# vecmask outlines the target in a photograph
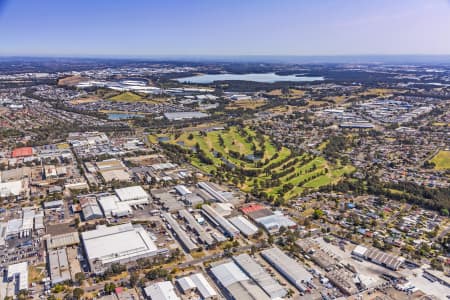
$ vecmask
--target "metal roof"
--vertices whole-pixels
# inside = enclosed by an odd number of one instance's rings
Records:
[[[14,264],[8,266],[8,278],[12,278],[16,280],[16,291],[24,290],[28,289],[28,264],[27,262],[23,262],[21,263]]]
[[[138,225],[134,226],[130,223],[109,227],[103,226],[99,226],[94,230],[81,233],[87,256],[90,261],[99,260],[103,264],[118,262],[124,259],[131,259],[144,256],[149,256],[156,254],[157,248],[148,233],[143,227]]]
[[[267,271],[248,254],[245,253],[232,258],[246,274],[250,277],[273,299],[278,297],[282,298],[286,296],[287,292],[271,275],[267,273]]]
[[[312,277],[310,273],[300,264],[277,247],[272,247],[274,248],[267,249],[261,252],[261,255],[276,269],[297,288],[301,291],[307,290],[303,284],[303,283],[311,281]]]
[[[230,218],[229,221],[240,230],[243,235],[247,236],[251,236],[257,233],[258,229],[255,225],[250,222],[249,220],[242,216],[235,216],[237,217]]]
[[[148,297],[152,300],[180,300],[175,291],[175,289],[173,285],[170,281],[166,281],[162,282],[159,282],[146,287],[144,291],[147,297]]]
[[[127,187],[114,190],[116,194],[121,201],[127,201],[138,204],[148,203],[148,202],[150,198],[147,192],[140,186],[130,186],[132,187]]]

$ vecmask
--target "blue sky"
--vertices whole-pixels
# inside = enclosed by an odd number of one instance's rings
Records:
[[[0,55],[50,55],[81,56],[85,55],[126,56],[258,55],[318,55],[405,54],[450,54],[450,0],[231,0],[10,0],[0,0]]]

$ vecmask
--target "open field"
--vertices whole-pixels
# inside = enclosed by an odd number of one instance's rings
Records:
[[[431,160],[435,165],[435,169],[438,170],[443,170],[450,169],[450,151],[449,151],[441,150],[443,151],[439,151]]]
[[[75,105],[79,104],[83,104],[95,102],[99,100],[100,100],[100,98],[96,96],[88,96],[90,97],[85,97],[76,99],[69,101],[70,103]]]
[[[290,89],[284,93],[283,92],[281,89],[276,89],[266,93],[266,95],[271,96],[277,96],[285,98],[298,98],[304,96],[305,92],[305,91],[297,89]]]
[[[234,184],[244,191],[249,192],[263,192],[264,196],[272,200],[287,200],[299,195],[306,189],[313,189],[339,181],[343,174],[351,172],[355,169],[351,166],[332,165],[322,157],[306,153],[299,154],[293,153],[290,149],[278,146],[271,142],[269,137],[258,133],[247,127],[230,127],[224,130],[201,132],[197,131],[166,135],[151,135],[148,140],[153,143],[161,142],[170,144],[178,151],[185,152],[192,165],[223,180]]]
[[[229,104],[227,105],[226,109],[230,110],[241,109],[255,109],[260,107],[266,104],[268,102],[264,99],[258,99],[252,100],[254,99],[250,100],[239,100],[233,101]]]
[[[123,93],[116,95],[112,97],[108,98],[108,100],[120,102],[138,102],[142,100],[143,99],[140,95],[130,92],[123,92]]]

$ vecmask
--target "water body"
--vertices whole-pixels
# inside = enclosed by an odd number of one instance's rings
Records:
[[[207,84],[216,81],[238,80],[245,81],[250,81],[266,83],[271,83],[283,81],[304,82],[319,81],[323,81],[325,77],[319,76],[309,76],[287,75],[278,75],[274,73],[251,73],[247,74],[206,74],[195,76],[174,79],[181,83],[187,82],[201,84]]]
[[[122,120],[126,120],[134,118],[141,118],[145,116],[139,114],[125,113],[111,113],[109,114],[108,115],[108,119],[111,120],[115,121]]]

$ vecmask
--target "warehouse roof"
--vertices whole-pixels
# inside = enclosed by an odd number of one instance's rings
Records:
[[[15,148],[12,152],[12,157],[14,158],[23,157],[32,156],[33,154],[33,148],[31,147],[22,147],[18,148]]]
[[[278,231],[281,227],[285,227],[287,228],[292,227],[298,225],[286,216],[278,214],[274,214],[272,215],[256,219],[255,221],[261,224],[268,231]]]
[[[217,296],[217,292],[215,290],[210,284],[202,273],[198,273],[177,279],[177,282],[180,286],[184,293],[185,292],[191,290],[196,289],[203,299],[207,299],[212,297]]]
[[[140,256],[145,255],[150,255],[157,252],[157,248],[149,235],[141,225],[134,226],[130,223],[109,227],[103,226],[99,226],[94,230],[84,232],[81,234],[89,260],[100,260],[104,264]]]
[[[18,181],[13,181],[1,183],[0,181],[0,198],[3,197],[7,197],[16,196],[20,195],[23,189],[22,181],[20,180],[16,180]]]
[[[290,257],[285,253],[277,247],[272,247],[274,248],[267,249],[261,252],[261,255],[275,268],[285,277],[301,291],[305,290],[303,283],[311,281],[312,277],[310,273],[301,265],[297,261]]]
[[[212,268],[211,267],[211,271],[220,283],[225,287],[226,287],[234,283],[241,281],[249,280],[249,277],[233,262],[226,262],[228,263],[221,264]]]
[[[152,300],[180,300],[180,299],[175,292],[175,289],[173,285],[170,281],[165,281],[163,282],[158,282],[146,287],[144,291],[147,297],[148,297]]]
[[[248,220],[242,216],[235,216],[237,217],[230,218],[229,221],[242,232],[243,235],[247,236],[251,236],[257,233],[258,229],[257,227]]]
[[[130,186],[132,187],[127,187],[114,190],[116,194],[121,201],[128,201],[139,200],[143,199],[148,201],[149,197],[148,193],[140,186]]]
[[[73,232],[67,233],[51,236],[51,237],[47,239],[47,248],[50,249],[54,249],[63,247],[77,244],[80,242],[78,232]]]
[[[16,280],[16,291],[24,290],[28,289],[28,263],[26,262],[21,262],[23,263],[12,264],[14,265],[9,265],[8,268],[7,272],[8,274],[8,278],[12,278]]]
[[[278,298],[282,298],[286,296],[287,292],[270,274],[248,254],[245,253],[240,255],[233,257],[233,259],[245,273],[249,276],[273,299]]]

